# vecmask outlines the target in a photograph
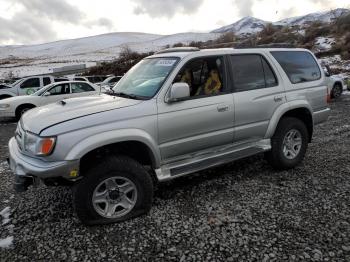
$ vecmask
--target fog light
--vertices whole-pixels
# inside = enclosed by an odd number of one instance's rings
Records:
[[[73,170],[71,171],[69,176],[72,177],[77,177],[78,175],[78,171],[77,170]]]

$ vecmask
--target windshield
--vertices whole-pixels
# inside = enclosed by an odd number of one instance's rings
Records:
[[[22,78],[20,79],[19,79],[12,83],[11,85],[14,86],[21,82],[22,82],[26,79]]]
[[[155,95],[179,60],[178,58],[170,57],[164,58],[147,58],[141,61],[129,70],[127,74],[114,86],[113,91],[116,93],[122,93],[128,95],[133,95],[147,99],[151,98]]]
[[[42,88],[35,92],[36,93],[30,94],[33,96],[41,96],[46,90],[54,85],[55,85],[55,83],[51,83],[53,84],[50,84]]]

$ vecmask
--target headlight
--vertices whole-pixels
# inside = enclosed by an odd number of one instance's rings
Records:
[[[35,155],[41,156],[45,156],[50,154],[53,150],[55,145],[56,138],[54,137],[40,137],[29,132],[25,132],[24,145],[24,150],[29,152]]]
[[[8,104],[0,104],[0,109],[5,109],[10,107],[10,105]]]

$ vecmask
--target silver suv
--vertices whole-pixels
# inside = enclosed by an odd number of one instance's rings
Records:
[[[23,115],[13,138],[9,142],[9,164],[16,177],[15,188],[21,192],[41,181],[48,185],[72,184],[76,214],[84,224],[98,224],[122,221],[146,213],[151,207],[155,184],[259,153],[264,152],[269,163],[276,169],[291,169],[301,162],[312,137],[314,125],[326,120],[329,114],[327,89],[324,73],[311,52],[303,49],[231,49],[201,50],[194,48],[182,48],[162,51],[144,59],[131,69],[118,83],[109,95],[104,94],[92,97],[69,99],[27,112]]]

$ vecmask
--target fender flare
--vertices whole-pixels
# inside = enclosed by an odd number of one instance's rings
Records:
[[[313,111],[311,107],[306,101],[302,100],[295,100],[290,102],[280,105],[275,111],[269,122],[269,123],[265,136],[265,138],[271,138],[275,132],[275,131],[280,120],[285,113],[294,109],[306,109],[309,111],[312,118],[313,120]]]
[[[108,145],[113,144],[120,142],[131,142],[129,141],[139,142],[143,144],[148,148],[153,165],[157,168],[160,166],[161,159],[160,156],[160,152],[157,144],[154,140],[149,134],[142,130],[138,129],[120,129],[118,130],[112,130],[104,132],[89,136],[75,144],[71,149],[67,155],[65,159],[69,160],[73,160],[80,159],[86,154],[90,152],[95,149]]]

